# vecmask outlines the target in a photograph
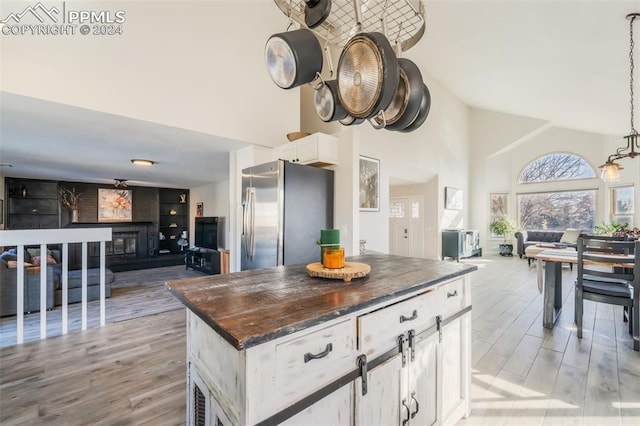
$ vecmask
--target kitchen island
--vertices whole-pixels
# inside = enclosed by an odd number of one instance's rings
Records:
[[[369,275],[349,282],[309,277],[304,265],[298,265],[171,281],[165,285],[187,308],[187,424],[242,425],[265,424],[362,424],[426,424],[454,422],[469,413],[471,314],[470,274],[476,266],[441,261],[372,254],[346,259],[369,264],[371,268]]]

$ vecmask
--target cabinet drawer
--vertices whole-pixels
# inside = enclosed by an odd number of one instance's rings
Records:
[[[437,290],[430,291],[401,302],[358,317],[358,332],[359,352],[363,353],[370,357],[374,355],[379,355],[397,344],[397,337],[411,329],[418,333],[435,324],[435,317],[441,310],[443,293]]]
[[[456,312],[464,307],[464,283],[462,279],[459,279],[443,285],[437,290],[442,293],[443,302],[444,304],[441,311],[445,316]]]
[[[276,346],[276,392],[280,394],[284,400],[305,395],[314,390],[327,384],[354,369],[356,356],[354,345],[355,330],[353,320],[349,319],[333,325],[280,344]]]

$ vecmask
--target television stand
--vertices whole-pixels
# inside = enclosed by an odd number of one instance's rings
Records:
[[[185,257],[186,269],[190,268],[212,275],[221,273],[220,268],[221,263],[220,260],[220,252],[216,250],[197,247],[193,247],[186,251]]]

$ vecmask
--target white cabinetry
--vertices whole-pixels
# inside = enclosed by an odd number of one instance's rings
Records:
[[[194,425],[199,417],[216,426],[266,424],[305,425],[426,425],[452,423],[469,414],[470,348],[470,278],[464,276],[353,312],[307,329],[239,351],[227,342],[194,313],[188,313],[188,373],[189,381],[188,424]],[[198,414],[198,407],[204,407],[202,413]],[[196,385],[200,393],[194,391]]]
[[[274,148],[274,160],[280,159],[301,164],[322,166],[338,164],[338,138],[328,135],[320,133],[315,133],[292,142],[278,146]]]
[[[380,310],[359,317],[359,334],[360,350],[372,354],[383,354],[390,349],[397,347],[400,354],[367,372],[366,395],[362,390],[362,379],[357,378],[355,389],[356,424],[377,425],[428,425],[454,422],[469,413],[469,399],[465,392],[470,371],[469,359],[467,353],[469,342],[463,343],[469,334],[463,333],[463,320],[470,315],[460,315],[466,306],[465,297],[468,291],[462,278],[443,285],[433,290]]]

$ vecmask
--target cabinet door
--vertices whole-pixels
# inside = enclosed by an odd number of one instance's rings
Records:
[[[367,385],[368,391],[366,395],[362,395],[362,378],[357,378],[354,382],[355,406],[355,424],[371,426],[378,425],[401,425],[401,417],[406,418],[406,411],[403,412],[401,402],[406,396],[406,380],[407,368],[402,368],[402,355],[398,355],[374,369],[367,372]]]
[[[282,145],[275,147],[274,151],[276,158],[274,159],[280,159],[293,162],[296,160],[296,143],[290,143],[288,144]]]
[[[462,383],[462,371],[464,370],[462,354],[462,348],[461,341],[463,334],[461,328],[463,317],[458,319],[446,325],[443,329],[443,333],[441,347],[441,365],[438,370],[441,376],[442,384],[441,394],[442,400],[442,414],[443,420],[446,420],[459,405],[463,403],[464,399]]]
[[[305,410],[281,423],[281,425],[290,426],[304,425],[307,426],[322,426],[326,425],[347,426],[351,425],[353,412],[351,401],[352,401],[353,383],[346,385],[317,402]]]
[[[318,143],[317,139],[311,139],[309,140],[299,141],[296,143],[297,155],[297,161],[303,164],[311,162],[315,162],[318,158]]]
[[[438,334],[434,334],[421,341],[417,342],[415,348],[415,358],[409,362],[409,378],[408,401],[411,415],[410,422],[411,425],[431,425],[436,423],[437,419],[437,360]]]

